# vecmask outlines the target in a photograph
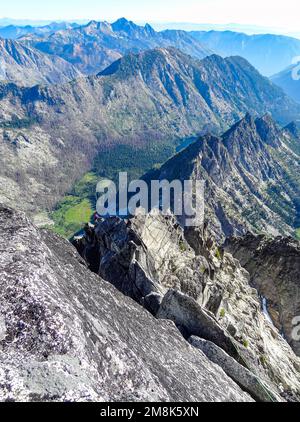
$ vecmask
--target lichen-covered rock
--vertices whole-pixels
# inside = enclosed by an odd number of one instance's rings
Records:
[[[49,232],[36,229],[22,213],[0,206],[0,401],[207,401],[252,401],[251,397],[245,393],[220,369],[186,342],[171,322],[158,320],[136,303],[119,292],[110,284],[90,272],[73,247],[68,242]]]
[[[213,362],[219,365],[225,372],[225,373],[241,386],[245,390],[259,401],[266,402],[281,402],[282,398],[272,391],[260,379],[230,356],[222,349],[214,343],[195,336],[189,338],[190,344],[201,351]]]
[[[204,309],[193,299],[175,290],[170,290],[165,296],[157,314],[157,318],[162,319],[172,320],[181,330],[186,337],[197,336],[211,341],[216,344],[237,360],[242,360],[238,347],[232,339],[218,323],[212,315],[211,315]]]
[[[101,265],[99,260],[100,274],[113,282],[125,294],[131,293],[127,286],[136,287],[135,272],[128,270],[138,266],[151,282],[152,291],[148,298],[157,297],[158,301],[154,303],[147,300],[148,290],[143,293],[139,290],[138,302],[155,315],[160,304],[161,296],[165,296],[169,290],[180,292],[199,307],[205,313],[212,316],[215,323],[241,351],[243,360],[248,368],[275,392],[289,398],[300,400],[300,361],[279,331],[268,319],[263,308],[263,303],[258,291],[251,285],[249,274],[234,257],[217,244],[206,229],[193,229],[183,232],[174,217],[151,214],[139,216],[127,222],[116,219],[100,222],[95,229],[96,239],[94,247],[100,257],[105,256],[105,269],[107,274],[101,272]],[[183,324],[176,322],[180,329],[184,332],[182,325],[189,328],[192,324],[190,313],[184,313]],[[116,261],[122,263],[119,281],[114,275]],[[81,250],[83,257],[90,244],[85,238]],[[213,329],[206,338],[215,342],[229,352],[227,348],[212,337]],[[202,332],[187,332],[186,336],[196,334],[202,337],[205,324],[202,324]],[[135,251],[133,255],[123,252],[131,249],[133,240]],[[115,228],[110,233],[106,228],[111,226]],[[123,256],[128,257],[125,267]]]

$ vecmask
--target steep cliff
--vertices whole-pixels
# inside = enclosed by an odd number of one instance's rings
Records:
[[[266,236],[257,236],[249,234],[243,238],[233,238],[228,241],[227,248],[241,263],[249,272],[251,277],[250,282],[259,292],[265,302],[265,309],[268,313],[273,323],[284,336],[299,357],[300,355],[300,344],[295,337],[297,333],[293,335],[293,331],[297,329],[297,325],[299,321],[294,319],[300,317],[300,243],[291,238],[284,238],[280,237],[273,239]]]
[[[261,299],[257,290],[250,285],[248,272],[241,267],[240,263],[216,244],[206,230],[198,230],[192,229],[184,233],[174,218],[151,214],[145,217],[140,216],[126,222],[117,218],[99,220],[95,228],[87,226],[83,238],[75,239],[74,244],[89,265],[90,269],[114,285],[125,294],[133,298],[157,317],[174,321],[185,338],[193,336],[199,337],[223,350],[231,362],[231,377],[233,371],[232,366],[239,365],[240,381],[244,386],[249,379],[243,372],[246,368],[250,375],[259,378],[259,383],[273,399],[280,395],[284,398],[298,400],[300,396],[299,360],[290,347],[264,313]],[[250,390],[253,397],[266,401],[266,393]],[[220,366],[224,359],[220,356]]]
[[[178,180],[205,180],[205,213],[211,231],[217,239],[225,240],[228,236],[245,234],[249,229],[255,232],[264,232],[275,236],[279,234],[296,236],[296,230],[299,226],[300,206],[299,202],[300,188],[299,172],[300,166],[300,140],[295,124],[291,124],[282,130],[268,114],[256,119],[248,114],[220,137],[209,135],[202,137],[168,161],[154,174],[145,175],[145,180],[157,179]]]
[[[203,353],[191,347],[178,332],[172,322],[155,320],[147,311],[119,292],[110,284],[88,270],[74,248],[66,241],[46,231],[38,231],[23,214],[1,206],[0,211],[0,382],[0,401],[98,401],[176,401],[180,402],[225,401],[252,401],[251,397],[243,392],[217,365],[211,363]]]

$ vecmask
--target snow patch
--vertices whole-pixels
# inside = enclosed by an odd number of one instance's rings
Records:
[[[268,311],[267,300],[265,297],[262,297],[262,307],[263,313],[268,321],[273,325],[274,325],[270,315]]]

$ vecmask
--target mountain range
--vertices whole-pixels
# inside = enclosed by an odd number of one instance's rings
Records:
[[[300,402],[299,319],[300,221],[300,105],[291,85],[282,82],[291,69],[271,79],[265,77],[245,58],[237,55],[226,57],[225,48],[241,50],[265,72],[274,64],[282,66],[298,47],[293,39],[275,36],[249,37],[228,33],[205,33],[209,47],[198,40],[204,34],[173,30],[157,32],[149,25],[139,26],[123,18],[112,24],[92,21],[86,25],[53,24],[42,28],[5,28],[2,33],[19,39],[0,39],[0,401],[91,402]],[[120,171],[127,171],[129,179],[156,180],[204,180],[204,223],[195,227],[185,227],[185,216],[166,215],[154,210],[123,218],[95,214],[96,184],[105,177],[117,181]],[[286,54],[275,63],[273,49]],[[221,55],[213,53],[212,43],[216,46]]]
[[[300,84],[299,80],[300,80],[299,74],[300,66],[300,62],[290,66],[286,69],[279,73],[271,77],[271,79],[274,83],[282,88],[286,93],[288,95],[296,101],[300,103]]]
[[[49,24],[41,26],[21,25],[16,25],[12,24],[5,26],[0,27],[0,37],[7,39],[17,39],[23,36],[30,34],[39,34],[41,35],[46,34],[50,34],[59,30],[64,30],[74,28],[80,26],[74,23],[60,22],[53,22]]]
[[[94,166],[97,173],[104,175],[109,170],[101,160],[102,155],[112,150],[116,154],[123,148],[127,148],[119,167],[126,169],[131,164],[133,151],[140,151],[139,155],[146,154],[145,162],[140,161],[140,175],[155,164],[164,162],[184,139],[197,136],[204,132],[220,133],[237,121],[249,110],[256,116],[270,111],[275,119],[284,124],[299,118],[300,106],[288,98],[282,91],[261,75],[246,61],[239,57],[223,59],[214,55],[199,61],[175,49],[157,49],[127,56],[117,61],[97,76],[78,79],[66,84],[46,87],[21,88],[13,84],[0,84],[1,168],[1,198],[9,198],[10,203],[17,204],[21,188],[24,192],[22,206],[31,213],[41,208],[51,208],[79,177]]]
[[[266,34],[258,35],[247,35],[242,33],[229,31],[194,31],[190,33],[194,38],[208,47],[218,54],[224,57],[234,55],[238,55],[245,58],[265,76],[271,76],[276,74],[291,65],[296,57],[300,56],[300,40],[298,39],[281,35]]]
[[[237,55],[245,58],[264,75],[272,76],[288,68],[300,53],[300,40],[289,36],[269,34],[249,35],[240,32],[226,31],[186,31],[178,29],[166,29],[162,31],[156,31],[148,24],[141,26],[122,17],[114,23],[91,21],[87,24],[81,25],[75,23],[61,22],[40,26],[22,26],[12,25],[0,28],[0,37],[18,41],[49,55],[58,56],[75,66],[82,73],[88,75],[96,74],[122,56],[132,52],[136,52],[147,49],[173,47],[178,48],[183,52],[199,59],[212,54],[214,52],[224,57]]]
[[[213,53],[207,48],[185,31],[168,30],[160,32],[157,32],[148,24],[143,27],[137,25],[131,21],[121,18],[112,24],[105,22],[90,21],[87,25],[75,28],[58,31],[49,35],[42,35],[32,34],[21,38],[21,41],[46,53],[57,55],[73,64],[82,72],[86,74],[96,74],[117,59],[129,52],[137,52],[141,50],[152,49],[158,47],[168,47],[172,46],[180,49],[185,53],[200,59]]]

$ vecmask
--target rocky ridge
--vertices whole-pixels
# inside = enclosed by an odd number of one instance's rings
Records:
[[[300,391],[299,360],[275,326],[269,322],[264,313],[260,293],[248,283],[250,279],[249,273],[241,267],[240,263],[215,243],[207,231],[184,234],[174,217],[164,217],[155,213],[125,221],[115,218],[98,222],[95,228],[87,225],[84,237],[73,241],[76,247],[91,269],[124,293],[134,299],[158,318],[172,320],[186,339],[195,336],[215,345],[217,349],[221,365],[227,374],[235,379],[241,375],[239,382],[254,397],[263,401],[280,399],[298,400]],[[199,239],[196,250],[189,245],[195,245],[195,238]],[[249,390],[244,386],[251,384],[253,388]],[[254,385],[260,385],[258,391]]]
[[[283,129],[279,128],[269,114],[257,119],[248,114],[221,137],[209,135],[200,138],[194,143],[168,161],[158,170],[145,175],[144,179],[167,180],[205,180],[205,215],[210,224],[210,229],[215,238],[223,240],[227,237],[245,234],[248,230],[276,235],[282,234],[295,236],[296,230],[299,226],[299,204],[300,186],[298,177],[300,165],[299,147],[300,143],[296,126],[292,124]]]
[[[0,206],[0,233],[2,241],[0,245],[0,401],[19,401],[116,402],[152,401],[171,402],[236,401],[240,402],[253,401],[219,366],[214,364],[200,351],[189,345],[170,321],[158,320],[136,303],[119,292],[110,284],[88,270],[72,245],[52,233],[36,229],[23,214]]]

